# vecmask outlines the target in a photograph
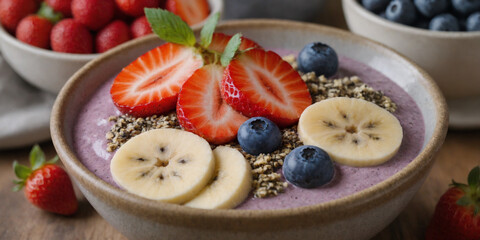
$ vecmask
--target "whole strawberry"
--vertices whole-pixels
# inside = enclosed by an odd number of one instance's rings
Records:
[[[46,0],[44,1],[56,11],[62,13],[64,17],[70,17],[72,16],[71,5],[72,0]]]
[[[131,25],[130,27],[133,39],[134,38],[138,38],[152,33],[152,30],[149,23],[148,22],[147,18],[144,16],[137,18]]]
[[[160,5],[160,0],[115,0],[119,8],[125,13],[131,16],[138,17],[144,15],[144,8],[158,8]]]
[[[91,30],[98,30],[102,28],[106,25],[113,19],[115,12],[115,4],[114,0],[72,0],[71,7],[73,16],[75,20],[89,28]]]
[[[41,48],[48,49],[50,45],[50,36],[53,25],[50,21],[45,18],[35,15],[31,15],[24,18],[19,24],[16,30],[16,35],[17,39],[28,44]]]
[[[12,33],[15,33],[18,23],[25,17],[30,14],[34,14],[38,7],[36,0],[0,0],[0,21],[3,27],[8,31]]]
[[[62,168],[53,163],[58,159],[57,157],[49,161],[45,161],[45,155],[37,144],[30,153],[30,160],[31,168],[17,163],[16,160],[13,164],[15,173],[19,179],[14,181],[16,185],[13,190],[18,191],[22,189],[25,186],[24,192],[27,199],[34,205],[44,210],[63,215],[71,215],[77,211],[78,205],[70,178]]]
[[[51,44],[52,50],[59,52],[71,53],[88,54],[93,52],[93,38],[91,34],[87,28],[81,24],[72,19],[64,19],[55,25],[52,30],[51,35]]]
[[[130,40],[131,38],[130,29],[127,24],[120,20],[116,20],[109,24],[101,30],[98,33],[95,40],[96,51],[99,53],[102,53],[114,47]]]
[[[447,190],[447,192],[442,195],[435,209],[435,212],[427,229],[426,236],[426,240],[480,240],[480,167],[478,166],[471,170],[468,177],[468,185],[457,183],[452,180],[451,188]]]

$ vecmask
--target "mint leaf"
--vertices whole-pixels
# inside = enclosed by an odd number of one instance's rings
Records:
[[[166,10],[158,8],[145,8],[145,14],[149,23],[150,23],[153,32],[159,36],[162,40],[173,43],[190,46],[194,46],[196,42],[195,36],[192,29],[178,16]]]
[[[56,155],[56,156],[45,163],[49,164],[53,164],[56,163],[59,159],[58,155]]]
[[[30,153],[29,160],[30,158],[30,163],[32,170],[35,170],[39,168],[45,164],[45,157],[44,153],[39,146],[40,145],[35,145],[32,149]]]
[[[54,24],[58,22],[63,19],[63,17],[62,13],[58,12],[55,12],[46,2],[42,2],[41,6],[37,14],[38,15],[45,18]]]
[[[26,166],[20,164],[16,161],[14,161],[13,166],[15,174],[19,179],[27,179],[31,172],[31,169],[30,169]]]
[[[200,36],[200,45],[206,48],[211,44],[213,34],[219,19],[220,15],[220,13],[216,13],[209,18],[207,20],[201,31]]]
[[[230,39],[222,55],[221,56],[221,63],[224,67],[228,66],[230,62],[233,58],[241,43],[242,39],[241,40],[242,35],[239,33],[237,33]]]
[[[476,189],[478,187],[480,183],[480,167],[478,166],[474,168],[470,171],[470,172],[468,176],[468,184],[472,189]]]

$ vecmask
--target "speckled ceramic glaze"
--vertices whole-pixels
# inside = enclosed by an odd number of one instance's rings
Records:
[[[428,174],[436,152],[444,141],[448,122],[445,101],[438,88],[429,76],[414,64],[393,51],[373,42],[347,32],[317,25],[287,21],[271,20],[246,20],[225,23],[218,27],[218,31],[231,34],[239,32],[265,46],[281,49],[300,49],[307,43],[314,41],[322,41],[332,46],[338,53],[371,66],[388,77],[411,95],[421,110],[425,123],[425,137],[421,153],[403,169],[383,182],[344,198],[320,204],[290,209],[274,210],[204,210],[147,200],[121,190],[106,183],[85,168],[74,153],[72,144],[73,128],[78,111],[99,86],[141,54],[163,42],[153,36],[128,43],[102,56],[86,65],[69,80],[58,96],[52,115],[51,128],[52,138],[59,155],[69,172],[84,194],[97,211],[112,225],[130,239],[306,239],[334,239],[338,240],[365,239],[371,238],[389,224],[403,209],[419,188]]]
[[[24,79],[33,85],[43,90],[54,93],[58,93],[67,80],[80,68],[100,54],[78,54],[60,53],[31,46],[20,41],[8,33],[0,26],[0,48],[4,58],[15,71]],[[223,12],[223,0],[209,0],[211,9],[211,13],[219,12]],[[193,27],[199,27],[203,26],[204,22],[202,22]]]
[[[342,0],[343,4],[343,9],[348,25],[351,31],[360,35],[373,39],[393,48],[414,61],[429,73],[437,83],[447,99],[463,98],[475,96],[480,97],[480,32],[447,32],[431,31],[395,23],[382,18],[370,12],[361,6],[358,0]]]

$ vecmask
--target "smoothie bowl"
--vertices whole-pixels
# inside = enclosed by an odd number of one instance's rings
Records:
[[[91,204],[107,221],[130,239],[160,238],[165,239],[245,239],[261,237],[276,239],[369,239],[390,223],[406,205],[420,187],[429,172],[435,154],[443,142],[448,122],[445,101],[438,88],[429,76],[415,65],[390,49],[360,37],[343,31],[317,25],[287,21],[271,20],[246,20],[227,22],[217,27],[216,31],[230,35],[240,32],[257,44],[284,56],[297,53],[308,43],[321,41],[332,47],[338,55],[339,63],[338,72],[328,78],[303,76],[304,86],[309,89],[314,102],[322,103],[321,98],[329,98],[343,91],[338,89],[320,90],[326,87],[358,85],[357,91],[372,90],[362,96],[368,100],[370,95],[382,95],[371,99],[380,106],[392,112],[403,129],[403,139],[397,153],[385,163],[363,167],[334,163],[335,174],[330,182],[322,187],[309,189],[294,186],[283,179],[281,169],[286,154],[278,153],[281,159],[269,167],[261,164],[262,160],[243,153],[249,162],[253,171],[262,171],[257,167],[273,168],[270,176],[279,176],[278,180],[258,185],[262,174],[254,173],[251,193],[233,209],[200,209],[145,198],[133,193],[111,174],[110,164],[115,153],[106,150],[112,147],[110,140],[116,125],[132,120],[122,115],[115,106],[110,95],[113,80],[121,70],[144,53],[164,43],[154,36],[136,40],[106,54],[86,65],[70,79],[60,93],[52,112],[51,131],[53,141],[59,155],[72,177]],[[280,151],[300,145],[296,129],[297,123],[289,121],[290,127],[283,129],[283,143]],[[144,118],[148,123],[158,119],[174,120],[172,115]],[[279,56],[257,49],[240,53],[250,57],[249,52]],[[312,131],[303,128],[301,140],[305,142]],[[295,68],[296,64],[291,57],[286,57],[292,65],[285,63],[281,66]],[[135,137],[117,150],[115,157],[132,141]],[[314,88],[326,94],[313,94],[310,88]],[[304,113],[315,114],[320,112],[305,109]],[[287,118],[282,118],[279,125],[286,125]],[[244,58],[239,54],[231,64]],[[167,168],[177,163],[167,163],[161,166]],[[198,151],[194,158],[202,155],[204,151]],[[180,95],[177,110],[182,107]],[[178,128],[178,124],[171,123],[169,127]],[[198,95],[197,102],[202,100],[202,95]],[[235,140],[228,144],[235,147]],[[303,126],[301,116],[299,129]],[[367,85],[359,84],[360,79]],[[188,87],[183,85],[181,92]],[[136,158],[142,162],[146,159]]]

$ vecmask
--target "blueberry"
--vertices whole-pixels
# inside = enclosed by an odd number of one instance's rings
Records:
[[[274,151],[279,148],[282,142],[282,134],[280,130],[276,124],[266,118],[260,117],[251,118],[243,123],[238,130],[237,139],[242,149],[246,152],[252,155],[257,155],[261,153],[270,153]]]
[[[478,11],[480,11],[480,0],[452,0],[452,5],[454,10],[459,13],[464,15],[468,15],[471,13]]]
[[[390,1],[391,0],[362,0],[362,5],[371,12],[378,13],[385,10]]]
[[[466,27],[467,31],[480,31],[480,12],[476,12],[472,14],[468,17],[468,18],[466,22]]]
[[[294,185],[303,188],[312,188],[321,186],[330,182],[334,176],[335,170],[333,163],[330,158],[330,156],[323,150],[315,146],[305,145],[296,148],[286,156],[282,170],[285,178]]]
[[[441,14],[436,16],[430,21],[429,28],[430,30],[439,31],[459,31],[460,28],[458,20],[453,15],[446,13],[448,14]]]
[[[306,44],[306,46],[300,51],[297,61],[299,70],[305,73],[314,72],[318,76],[324,75],[326,77],[331,77],[337,72],[338,68],[338,57],[335,51],[329,46],[323,43],[317,42]]]
[[[386,16],[388,20],[403,24],[410,25],[414,23],[416,19],[416,10],[414,4],[409,0],[394,0],[392,1],[391,1],[387,8],[386,12]]]
[[[446,12],[448,8],[448,0],[414,0],[414,3],[420,13],[426,17],[430,18],[436,15]]]

